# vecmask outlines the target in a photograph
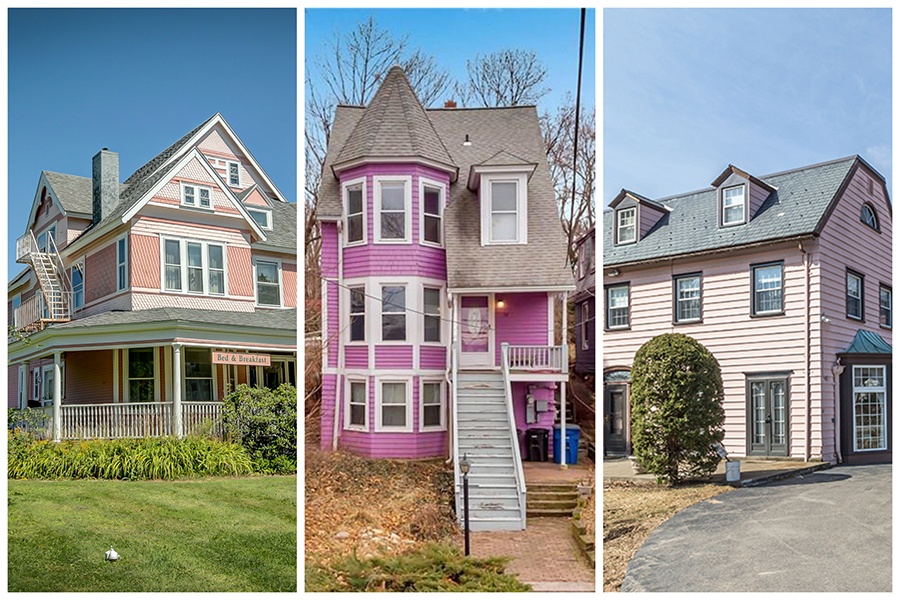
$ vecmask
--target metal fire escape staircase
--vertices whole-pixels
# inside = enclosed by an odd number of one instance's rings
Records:
[[[31,230],[17,240],[17,262],[29,265],[33,270],[40,286],[40,294],[36,294],[17,308],[14,316],[16,329],[24,333],[30,333],[41,330],[47,323],[68,322],[72,317],[72,285],[52,236],[48,235],[46,248],[40,248]]]

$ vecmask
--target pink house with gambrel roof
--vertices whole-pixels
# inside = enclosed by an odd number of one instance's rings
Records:
[[[401,68],[393,67],[367,107],[338,106],[329,140],[317,213],[322,232],[323,380],[321,434],[323,448],[338,448],[371,457],[418,458],[452,456],[459,491],[459,459],[465,455],[473,463],[469,477],[474,489],[473,526],[477,528],[522,528],[525,522],[524,483],[521,460],[525,429],[551,429],[558,396],[564,397],[569,357],[553,317],[573,285],[535,107],[424,110]]]
[[[297,295],[296,208],[282,195],[221,115],[213,115],[120,183],[118,154],[104,148],[93,157],[91,178],[42,171],[24,233],[17,241],[17,261],[27,266],[8,285],[8,322],[11,327],[8,357],[8,406],[41,408],[47,412],[53,438],[186,435],[205,420],[217,421],[220,402],[228,390],[241,383],[274,387],[283,382],[296,383],[296,311]]]
[[[861,157],[850,157],[758,177],[730,165],[704,190],[654,200],[623,189],[604,214],[604,451],[609,456],[629,453],[629,375],[635,351],[654,335],[670,332],[684,333],[703,343],[720,362],[725,390],[725,447],[730,455],[782,457],[850,463],[890,461],[892,452],[891,351],[892,329],[892,209],[884,178]]]

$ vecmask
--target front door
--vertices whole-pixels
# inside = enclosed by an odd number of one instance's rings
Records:
[[[627,386],[623,384],[607,384],[605,388],[604,401],[604,455],[623,456],[627,454],[626,429]]]
[[[490,296],[486,295],[478,295],[476,296],[460,296],[459,336],[460,344],[460,367],[494,367],[493,352],[493,338]]]
[[[764,456],[788,456],[788,390],[786,378],[760,378],[748,380],[748,415],[749,455]]]

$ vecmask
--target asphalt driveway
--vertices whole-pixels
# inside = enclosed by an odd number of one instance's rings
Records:
[[[754,488],[741,488],[699,503],[680,512],[653,532],[629,564],[621,591],[737,592],[742,591],[803,591],[808,592],[891,591],[891,465],[843,466]]]

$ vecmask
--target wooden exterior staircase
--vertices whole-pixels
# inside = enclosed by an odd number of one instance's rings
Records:
[[[29,265],[33,269],[41,290],[15,309],[14,320],[16,330],[26,334],[41,330],[48,323],[71,321],[72,315],[72,286],[52,236],[47,235],[47,248],[40,248],[31,230],[17,240],[17,262]]]

